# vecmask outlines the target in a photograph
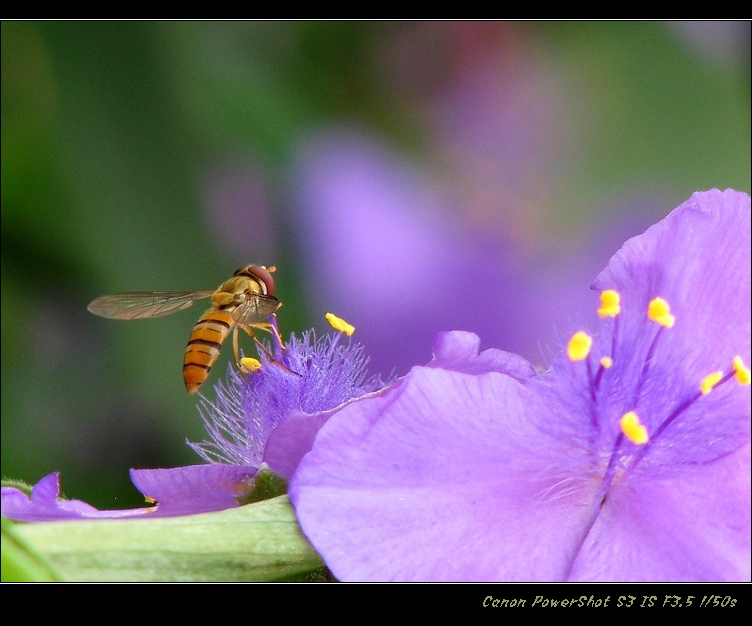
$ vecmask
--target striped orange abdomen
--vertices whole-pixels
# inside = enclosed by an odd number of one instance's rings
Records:
[[[214,309],[205,313],[195,325],[189,340],[185,353],[183,371],[185,386],[189,393],[194,394],[203,383],[208,378],[211,368],[219,357],[221,346],[235,324],[235,318],[227,312]]]

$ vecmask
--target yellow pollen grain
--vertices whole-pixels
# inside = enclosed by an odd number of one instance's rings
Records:
[[[703,395],[707,394],[719,383],[723,376],[723,372],[717,371],[710,374],[703,378],[700,385],[700,390]]]
[[[620,420],[620,424],[622,432],[629,440],[638,445],[642,445],[648,442],[649,439],[647,430],[642,424],[638,416],[633,410],[624,414]]]
[[[732,364],[735,374],[735,376],[738,382],[743,385],[750,385],[751,379],[752,378],[750,370],[744,363],[740,355],[733,358]]]
[[[355,327],[345,321],[332,313],[326,313],[325,317],[327,321],[334,329],[343,333],[350,337],[355,331]]]
[[[657,297],[650,302],[648,308],[648,317],[653,321],[667,328],[671,328],[675,322],[675,317],[671,314],[669,304],[663,298]]]
[[[584,360],[589,355],[593,340],[588,334],[583,331],[577,331],[570,339],[567,346],[567,354],[570,360],[574,362]]]
[[[242,357],[240,361],[241,366],[251,372],[256,372],[261,369],[262,365],[259,360],[251,357]]]
[[[601,301],[601,305],[597,312],[600,317],[616,317],[621,312],[620,299],[620,293],[614,290],[606,290],[601,293],[600,299]]]
[[[601,366],[605,369],[609,369],[613,364],[613,360],[611,357],[605,356],[600,359]]]

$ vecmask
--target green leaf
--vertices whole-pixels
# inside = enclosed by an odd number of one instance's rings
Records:
[[[15,525],[6,518],[2,518],[1,552],[2,562],[0,568],[0,577],[3,582],[52,582],[62,579],[59,575],[46,560],[31,547],[16,531]]]
[[[287,495],[220,512],[171,518],[149,519],[78,521],[18,525],[13,529],[35,547],[70,581],[185,582],[295,581],[324,580],[324,564],[300,531]]]

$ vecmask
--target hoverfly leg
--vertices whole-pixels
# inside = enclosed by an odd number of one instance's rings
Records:
[[[233,341],[232,339],[234,357],[236,365],[242,374],[247,375],[251,373],[251,370],[243,364],[240,357],[239,348],[238,332],[238,328],[236,325],[233,329]]]
[[[269,319],[270,319],[269,325],[273,333],[279,344],[281,350],[286,350],[285,345],[277,326],[276,319],[276,314],[272,314]]]
[[[292,370],[276,359],[260,341],[252,330],[250,326],[241,325],[241,328],[251,337],[258,347],[268,358],[269,362],[281,368],[294,375],[300,376],[301,375]],[[263,324],[259,323],[252,326],[263,328],[267,330],[271,327],[277,329],[269,324]]]
[[[273,335],[281,351],[285,351],[286,347],[276,324],[276,315],[272,314],[270,317],[271,322],[258,322],[251,325],[257,328],[261,328]],[[268,351],[264,351],[268,354]],[[248,332],[247,327],[246,330]]]
[[[274,362],[275,360],[274,356],[270,353],[268,349],[264,346],[249,327],[244,326],[243,328],[249,335],[257,345],[257,348],[264,352],[267,357],[269,361]]]

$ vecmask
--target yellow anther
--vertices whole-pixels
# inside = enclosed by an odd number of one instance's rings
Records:
[[[601,366],[605,369],[609,369],[613,364],[613,360],[611,357],[605,356],[600,359]]]
[[[671,328],[674,324],[676,318],[671,314],[669,305],[663,298],[658,297],[649,302],[648,313],[648,317],[653,321],[667,328]]]
[[[242,357],[240,361],[241,366],[251,372],[256,372],[261,369],[262,365],[259,360],[251,357]]]
[[[633,410],[624,414],[620,420],[620,424],[622,432],[629,440],[638,445],[642,445],[648,442],[649,439],[647,430],[642,424],[638,416]]]
[[[567,346],[567,355],[571,361],[580,361],[586,359],[589,355],[593,340],[588,334],[582,331],[578,331],[570,339]]]
[[[344,320],[338,317],[332,313],[326,313],[325,317],[327,321],[334,329],[343,333],[350,337],[355,331],[355,327],[348,323]]]
[[[600,294],[601,305],[597,312],[600,317],[615,317],[621,312],[620,299],[620,294],[614,290],[605,290]]]
[[[719,383],[723,376],[723,372],[717,371],[706,376],[701,382],[700,386],[700,390],[703,395],[707,394]]]
[[[734,369],[736,378],[739,383],[743,385],[750,385],[751,378],[751,374],[750,369],[745,365],[740,356],[735,356],[732,362],[733,369]]]

